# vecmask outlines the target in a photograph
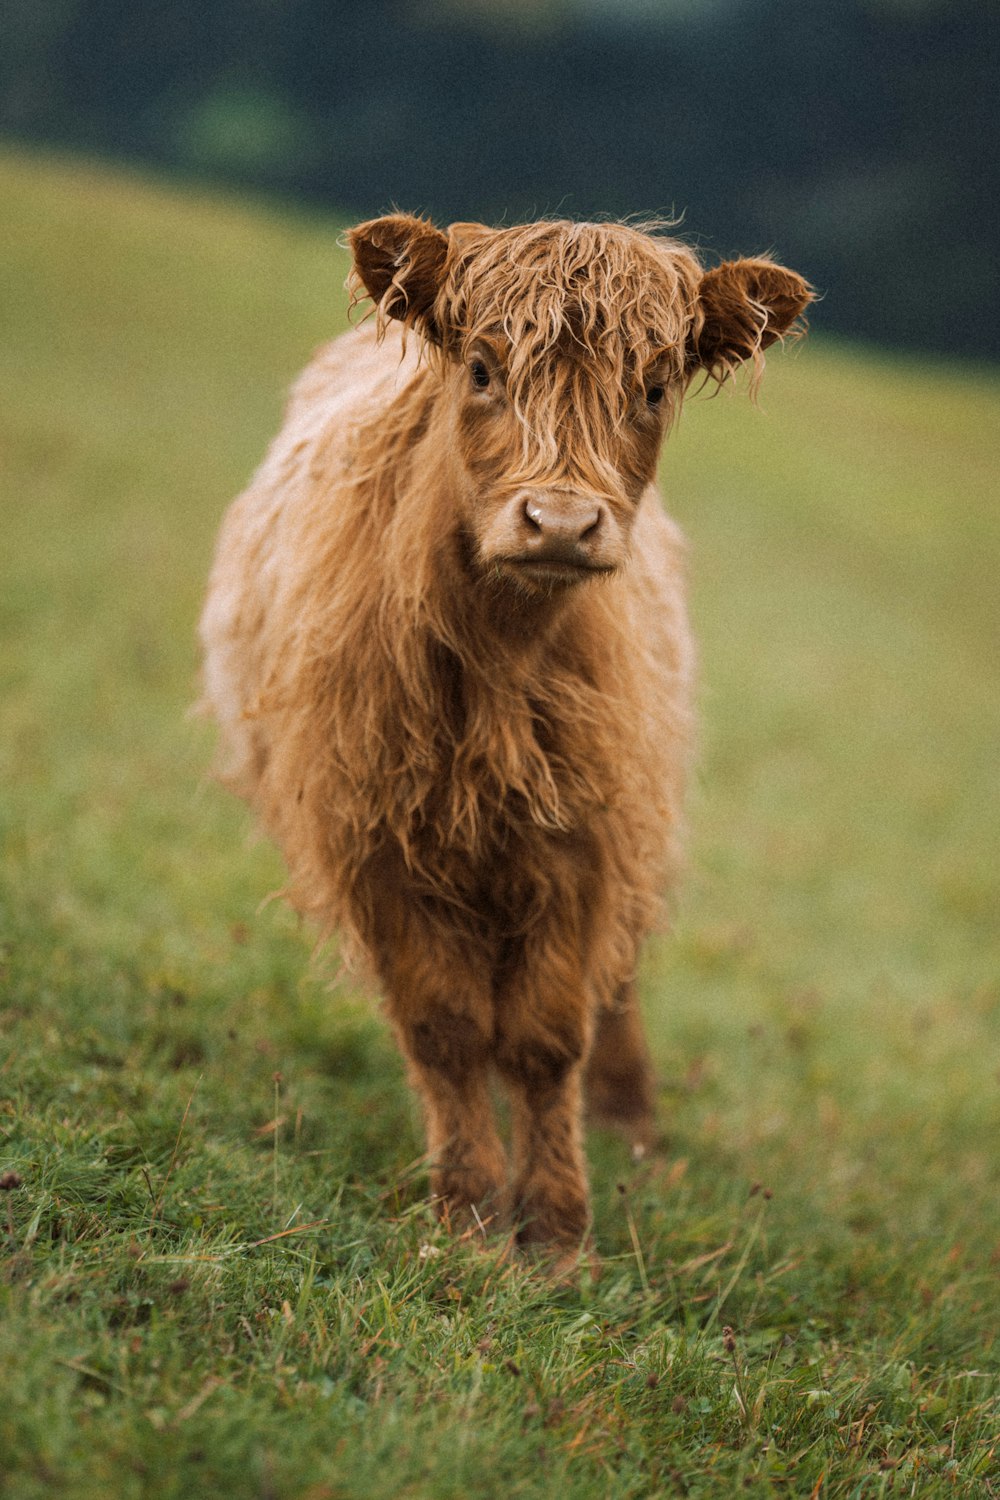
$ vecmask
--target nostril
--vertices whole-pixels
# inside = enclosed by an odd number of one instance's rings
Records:
[[[524,504],[524,515],[532,529],[540,533],[544,528],[544,513],[538,501],[529,498]]]
[[[592,519],[588,519],[584,527],[580,533],[580,541],[592,540],[600,528],[603,517],[603,509],[599,506],[595,508]]]

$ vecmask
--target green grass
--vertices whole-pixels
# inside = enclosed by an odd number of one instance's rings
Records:
[[[642,988],[659,1072],[665,1149],[637,1170],[613,1138],[590,1141],[601,1280],[563,1289],[442,1235],[425,1207],[419,1120],[373,998],[336,983],[284,906],[259,903],[283,878],[274,851],[252,839],[247,814],[207,780],[211,731],[184,716],[195,689],[194,625],[216,524],[278,423],[282,391],[318,341],[343,325],[345,261],[331,224],[178,192],[80,164],[1,156],[0,669],[0,1167],[22,1181],[0,1197],[0,1495],[101,1497],[658,1496],[1000,1495],[1000,1141],[998,516],[994,501],[1000,385],[997,375],[881,357],[816,340],[772,361],[758,411],[739,395],[692,403],[666,451],[665,487],[689,534],[704,721],[688,882],[674,935],[650,948]]]

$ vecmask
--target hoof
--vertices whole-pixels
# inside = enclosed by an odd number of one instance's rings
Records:
[[[650,1154],[657,1142],[657,1132],[655,1116],[647,1111],[632,1112],[602,1108],[594,1105],[588,1113],[588,1121],[593,1127],[606,1130],[617,1135],[625,1141],[629,1147],[633,1160],[640,1161]]]
[[[571,1246],[550,1246],[534,1245],[521,1249],[521,1255],[555,1285],[564,1286],[576,1286],[583,1280],[598,1281],[601,1271],[601,1261],[590,1239],[584,1243]]]

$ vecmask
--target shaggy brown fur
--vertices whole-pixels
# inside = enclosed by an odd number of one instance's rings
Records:
[[[697,371],[720,381],[790,330],[811,296],[802,278],[768,261],[733,261],[705,273],[685,245],[628,226],[546,222],[502,230],[456,224],[446,235],[420,219],[395,214],[352,231],[356,292],[374,300],[376,321],[323,349],[294,389],[285,424],[255,480],[226,516],[202,622],[206,699],[220,724],[224,776],[252,805],[288,860],[291,898],[375,972],[425,1112],[434,1191],[443,1213],[509,1214],[522,1242],[544,1242],[571,1258],[587,1234],[588,1206],[581,1127],[584,1074],[592,1107],[644,1145],[652,1128],[652,1080],[632,985],[637,951],[676,868],[690,730],[691,646],[684,612],[681,538],[662,512],[652,482],[662,437]],[[511,1183],[489,1093],[496,1072],[512,1099]]]

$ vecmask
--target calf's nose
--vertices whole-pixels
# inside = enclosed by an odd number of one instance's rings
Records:
[[[592,497],[566,492],[549,492],[538,495],[532,495],[525,500],[523,513],[528,524],[527,545],[545,550],[571,550],[595,540],[601,527],[604,511],[600,502]]]

